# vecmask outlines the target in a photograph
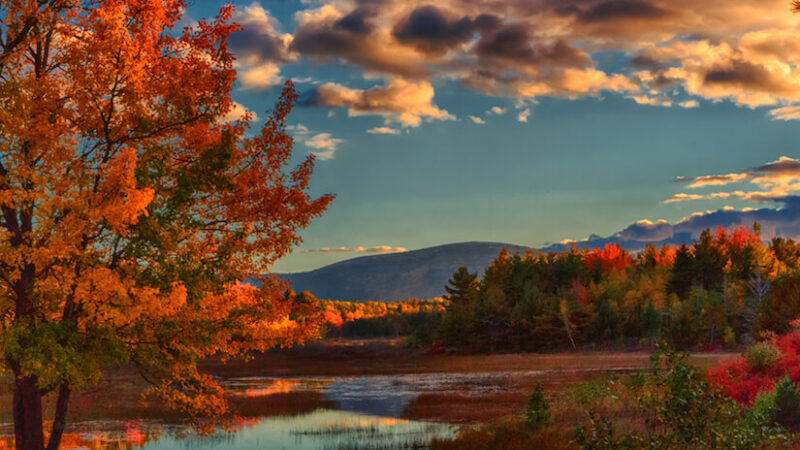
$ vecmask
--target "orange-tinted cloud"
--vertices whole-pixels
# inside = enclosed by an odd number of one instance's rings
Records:
[[[423,81],[410,81],[400,78],[393,78],[387,82],[385,86],[378,86],[365,90],[351,89],[336,83],[327,83],[316,88],[306,101],[306,105],[311,105],[335,107],[346,107],[350,116],[367,115],[378,115],[383,117],[387,123],[394,122],[406,127],[417,127],[425,120],[455,120],[453,116],[445,110],[441,109],[433,103],[434,91],[430,83]]]

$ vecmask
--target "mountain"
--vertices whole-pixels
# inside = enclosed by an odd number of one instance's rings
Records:
[[[461,266],[467,266],[471,272],[477,272],[480,277],[489,264],[504,247],[512,254],[517,252],[521,254],[534,249],[511,244],[487,242],[468,242],[444,245],[399,253],[359,257],[332,264],[312,271],[280,275],[292,283],[292,289],[297,292],[308,291],[319,298],[350,301],[398,301],[410,298],[430,298],[442,296],[449,277]]]

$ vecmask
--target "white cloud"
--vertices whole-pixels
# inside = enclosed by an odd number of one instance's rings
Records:
[[[505,114],[506,110],[506,109],[499,106],[493,106],[493,107],[488,110],[487,109],[487,114],[492,115],[500,115]]]
[[[230,110],[221,120],[224,122],[231,122],[244,119],[247,114],[251,114],[251,120],[257,120],[258,116],[253,112],[239,103],[234,101]]]
[[[305,145],[316,150],[312,153],[322,160],[327,160],[332,159],[339,145],[345,141],[343,139],[335,138],[328,133],[319,133],[304,141]]]

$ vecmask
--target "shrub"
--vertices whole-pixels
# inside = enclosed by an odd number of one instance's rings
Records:
[[[528,405],[526,411],[526,424],[531,428],[538,428],[545,425],[550,424],[552,420],[549,407],[544,396],[543,387],[538,383],[528,399]]]
[[[783,356],[780,350],[770,343],[768,342],[760,342],[751,346],[745,351],[744,356],[749,366],[757,371],[764,371],[774,366],[780,359]]]
[[[587,381],[577,384],[571,393],[572,400],[579,405],[587,409],[592,410],[596,408],[604,399],[608,397],[610,393],[610,389],[608,384],[602,380],[592,379]]]
[[[774,399],[775,405],[774,418],[777,423],[791,430],[796,431],[800,426],[800,392],[795,384],[786,376],[776,383],[774,390]]]
[[[762,391],[756,396],[751,407],[748,412],[748,416],[751,422],[756,426],[763,426],[768,425],[774,422],[776,407],[776,394],[774,390],[769,391]]]

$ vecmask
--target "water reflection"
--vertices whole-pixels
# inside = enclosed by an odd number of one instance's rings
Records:
[[[232,449],[240,450],[273,449],[300,450],[333,449],[396,449],[425,448],[433,438],[453,438],[457,430],[455,426],[382,417],[325,409],[320,409],[313,412],[294,416],[279,416],[241,421],[234,432],[220,431],[208,436],[201,436],[183,427],[178,427],[143,421],[121,423],[100,421],[77,424],[75,429],[65,435],[61,449],[120,450],[140,449],[155,450],[190,449],[197,450]],[[13,439],[7,435],[0,439],[0,450],[9,450],[13,448]]]
[[[203,450],[234,448],[238,450],[275,449],[297,450],[357,448],[362,449],[392,449],[425,448],[433,438],[453,438],[457,427],[447,425],[395,419],[341,411],[321,409],[308,414],[265,418],[250,426],[235,433],[219,433],[210,437],[190,437],[179,440],[169,436],[146,445],[145,449],[164,450],[181,448]]]

